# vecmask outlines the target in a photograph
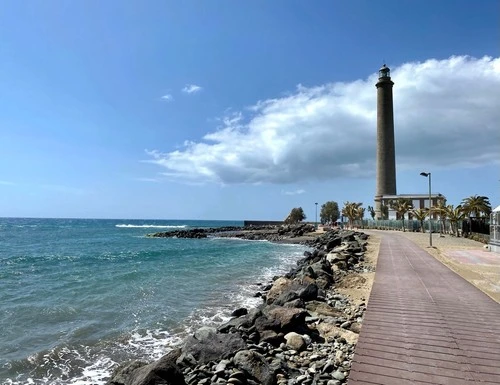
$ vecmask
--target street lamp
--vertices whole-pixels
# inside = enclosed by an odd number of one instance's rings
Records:
[[[429,172],[421,172],[420,175],[426,177],[428,177],[429,185],[429,247],[432,247],[432,221],[431,208],[432,204],[431,195],[431,173]]]
[[[316,201],[315,205],[316,209],[315,224],[315,229],[317,229],[317,208],[318,204]]]

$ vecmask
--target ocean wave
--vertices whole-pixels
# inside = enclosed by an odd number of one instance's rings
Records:
[[[116,224],[115,227],[122,228],[185,228],[188,226],[186,225],[153,225],[147,224],[143,225],[125,224]]]

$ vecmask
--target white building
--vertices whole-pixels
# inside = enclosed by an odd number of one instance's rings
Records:
[[[491,251],[495,252],[500,253],[500,206],[497,206],[490,215],[490,239],[489,243]]]
[[[419,209],[429,208],[429,194],[401,194],[397,195],[382,195],[382,205],[388,206],[388,219],[393,220],[398,219],[396,211],[391,208],[390,202],[395,201],[399,199],[408,199],[412,202],[413,209]],[[445,201],[446,197],[440,193],[431,194],[432,207],[437,205],[438,201]],[[434,219],[438,219],[438,214],[433,212],[432,217]],[[411,212],[410,214],[410,220],[411,218]]]

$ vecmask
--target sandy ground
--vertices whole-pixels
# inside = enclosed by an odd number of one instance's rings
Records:
[[[433,247],[429,247],[429,233],[397,232],[397,234],[404,236],[414,242],[438,260],[489,296],[495,301],[500,303],[500,254],[492,252],[482,243],[465,238],[460,238],[449,235],[440,236],[434,233],[432,239]],[[368,301],[375,274],[375,271],[359,274],[352,274],[346,279],[336,285],[340,292],[348,296],[356,303]],[[370,235],[365,258],[366,264],[375,268],[377,261],[381,238],[386,231],[378,230],[359,230]],[[321,230],[315,233],[308,234],[308,236],[321,235]]]
[[[465,238],[459,238],[448,235],[441,237],[437,234],[433,234],[432,240],[433,248],[429,247],[429,233],[399,232],[397,233],[408,238],[455,272],[489,296],[500,304],[500,254],[489,251],[484,244]],[[365,232],[370,235],[370,243],[376,241],[371,238],[380,238],[386,231],[374,230],[359,230]]]
[[[380,234],[370,234],[366,251],[364,257],[365,259],[364,263],[366,267],[371,267],[371,271],[363,273],[358,273],[350,274],[342,280],[336,284],[336,288],[340,293],[348,296],[351,300],[353,304],[358,305],[363,302],[367,304],[369,298],[375,275],[375,270],[377,262],[381,238]]]

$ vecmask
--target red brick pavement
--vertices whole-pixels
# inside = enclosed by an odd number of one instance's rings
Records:
[[[447,385],[500,384],[500,305],[442,264],[421,248],[406,238],[396,234],[384,234],[381,242],[375,279],[352,364],[347,385],[376,384],[383,385],[438,384]]]

